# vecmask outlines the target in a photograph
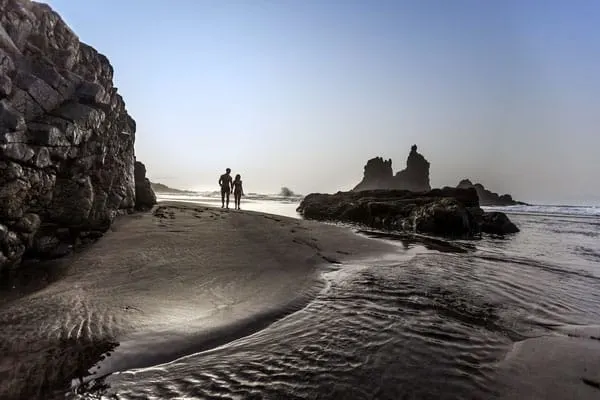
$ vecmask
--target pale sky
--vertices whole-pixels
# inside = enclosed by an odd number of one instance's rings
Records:
[[[321,1],[317,0],[172,0],[53,0],[49,1],[82,40],[108,56],[115,70],[115,82],[137,124],[136,156],[146,164],[150,179],[178,188],[218,190],[217,179],[226,167],[241,175],[247,192],[278,192],[282,185],[302,194],[349,189],[361,180],[365,161],[376,156],[393,159],[394,171],[402,169],[412,143],[431,163],[431,186],[455,185],[464,177],[482,183],[493,191],[512,194],[519,200],[548,203],[600,204],[600,1],[504,0]]]

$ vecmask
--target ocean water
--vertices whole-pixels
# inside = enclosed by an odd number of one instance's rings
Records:
[[[528,206],[520,205],[515,206],[495,207],[482,207],[485,209],[491,209],[512,214],[537,215],[571,216],[594,217],[600,217],[600,206],[582,206],[548,205],[530,205]]]
[[[61,398],[150,399],[412,399],[579,398],[600,393],[595,386],[600,378],[600,369],[577,369],[564,364],[564,373],[578,398],[555,391],[547,395],[548,382],[531,373],[525,375],[514,354],[521,345],[544,338],[558,339],[577,338],[594,350],[599,336],[600,317],[600,218],[594,208],[521,208],[509,215],[522,231],[507,238],[489,237],[475,241],[459,241],[433,247],[421,242],[396,240],[398,251],[394,257],[362,264],[346,263],[323,272],[324,288],[307,306],[280,319],[260,331],[206,351],[187,355],[168,363],[134,370],[126,370],[84,383],[74,381],[74,390],[65,390]],[[296,217],[297,199],[256,197],[243,200],[242,208]],[[159,198],[215,204],[214,195],[194,196],[170,195]],[[544,365],[532,372],[558,369],[562,375],[561,365]],[[600,354],[585,350],[589,356],[600,359]],[[0,374],[10,368],[0,362]]]

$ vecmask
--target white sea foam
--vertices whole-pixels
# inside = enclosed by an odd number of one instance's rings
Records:
[[[528,206],[520,205],[515,206],[495,207],[481,207],[487,211],[502,211],[508,213],[530,214],[541,215],[552,215],[575,216],[585,216],[600,217],[600,207],[596,206],[579,206],[557,205],[530,205]]]

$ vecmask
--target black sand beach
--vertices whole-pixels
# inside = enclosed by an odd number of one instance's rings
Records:
[[[215,347],[263,328],[275,320],[305,306],[325,285],[319,274],[323,267],[333,267],[344,260],[377,257],[396,250],[393,245],[357,236],[349,230],[323,224],[252,212],[238,212],[185,204],[166,203],[151,212],[121,218],[101,240],[78,254],[53,262],[49,268],[62,271],[61,276],[41,289],[17,299],[14,291],[27,292],[27,286],[19,288],[19,276],[13,277],[14,288],[5,290],[0,313],[2,352],[0,398],[19,398],[37,393],[47,396],[55,390],[62,391],[71,378],[81,376],[98,361],[102,353],[111,350],[111,355],[94,370],[94,376],[168,362],[179,357]],[[27,285],[39,288],[43,279],[39,277]],[[48,359],[48,353],[60,354]],[[73,351],[63,351],[75,344]],[[26,268],[20,274],[29,274]]]
[[[547,217],[514,216],[531,235],[479,241],[456,241],[371,233],[375,240],[343,227],[247,211],[237,212],[184,203],[161,203],[151,212],[122,217],[100,241],[65,259],[29,266],[13,274],[10,286],[4,285],[0,302],[1,344],[0,369],[0,399],[12,399],[93,398],[255,398],[378,398],[466,398],[593,399],[599,395],[598,329],[600,297],[591,290],[600,278],[589,252],[578,253],[590,262],[584,269],[568,264],[568,258],[524,258],[519,252],[544,252],[544,242]],[[578,231],[593,241],[594,219],[555,218],[564,240],[586,245]]]

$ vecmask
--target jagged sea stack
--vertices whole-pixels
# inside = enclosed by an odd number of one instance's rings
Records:
[[[24,0],[0,0],[0,269],[19,263],[23,257],[54,257],[67,252],[70,247],[104,232],[118,214],[133,210],[136,204],[134,170],[135,122],[126,111],[125,103],[113,85],[113,69],[107,58],[79,40],[77,36],[48,5]]]
[[[394,189],[402,189],[416,192],[427,191],[431,190],[429,176],[430,163],[425,158],[423,155],[417,152],[417,145],[413,145],[407,159],[406,166],[404,170],[398,172],[394,178]]]
[[[393,177],[392,160],[385,160],[381,157],[376,157],[367,161],[367,163],[364,168],[364,173],[362,181],[352,190],[356,191],[369,190],[385,188],[389,188],[392,184]]]
[[[377,157],[369,160],[365,166],[363,179],[352,191],[359,191],[379,189],[390,189],[409,190],[415,192],[427,191],[431,189],[430,185],[429,174],[430,163],[417,150],[417,146],[413,145],[408,156],[405,169],[393,175],[392,165],[392,161]]]

